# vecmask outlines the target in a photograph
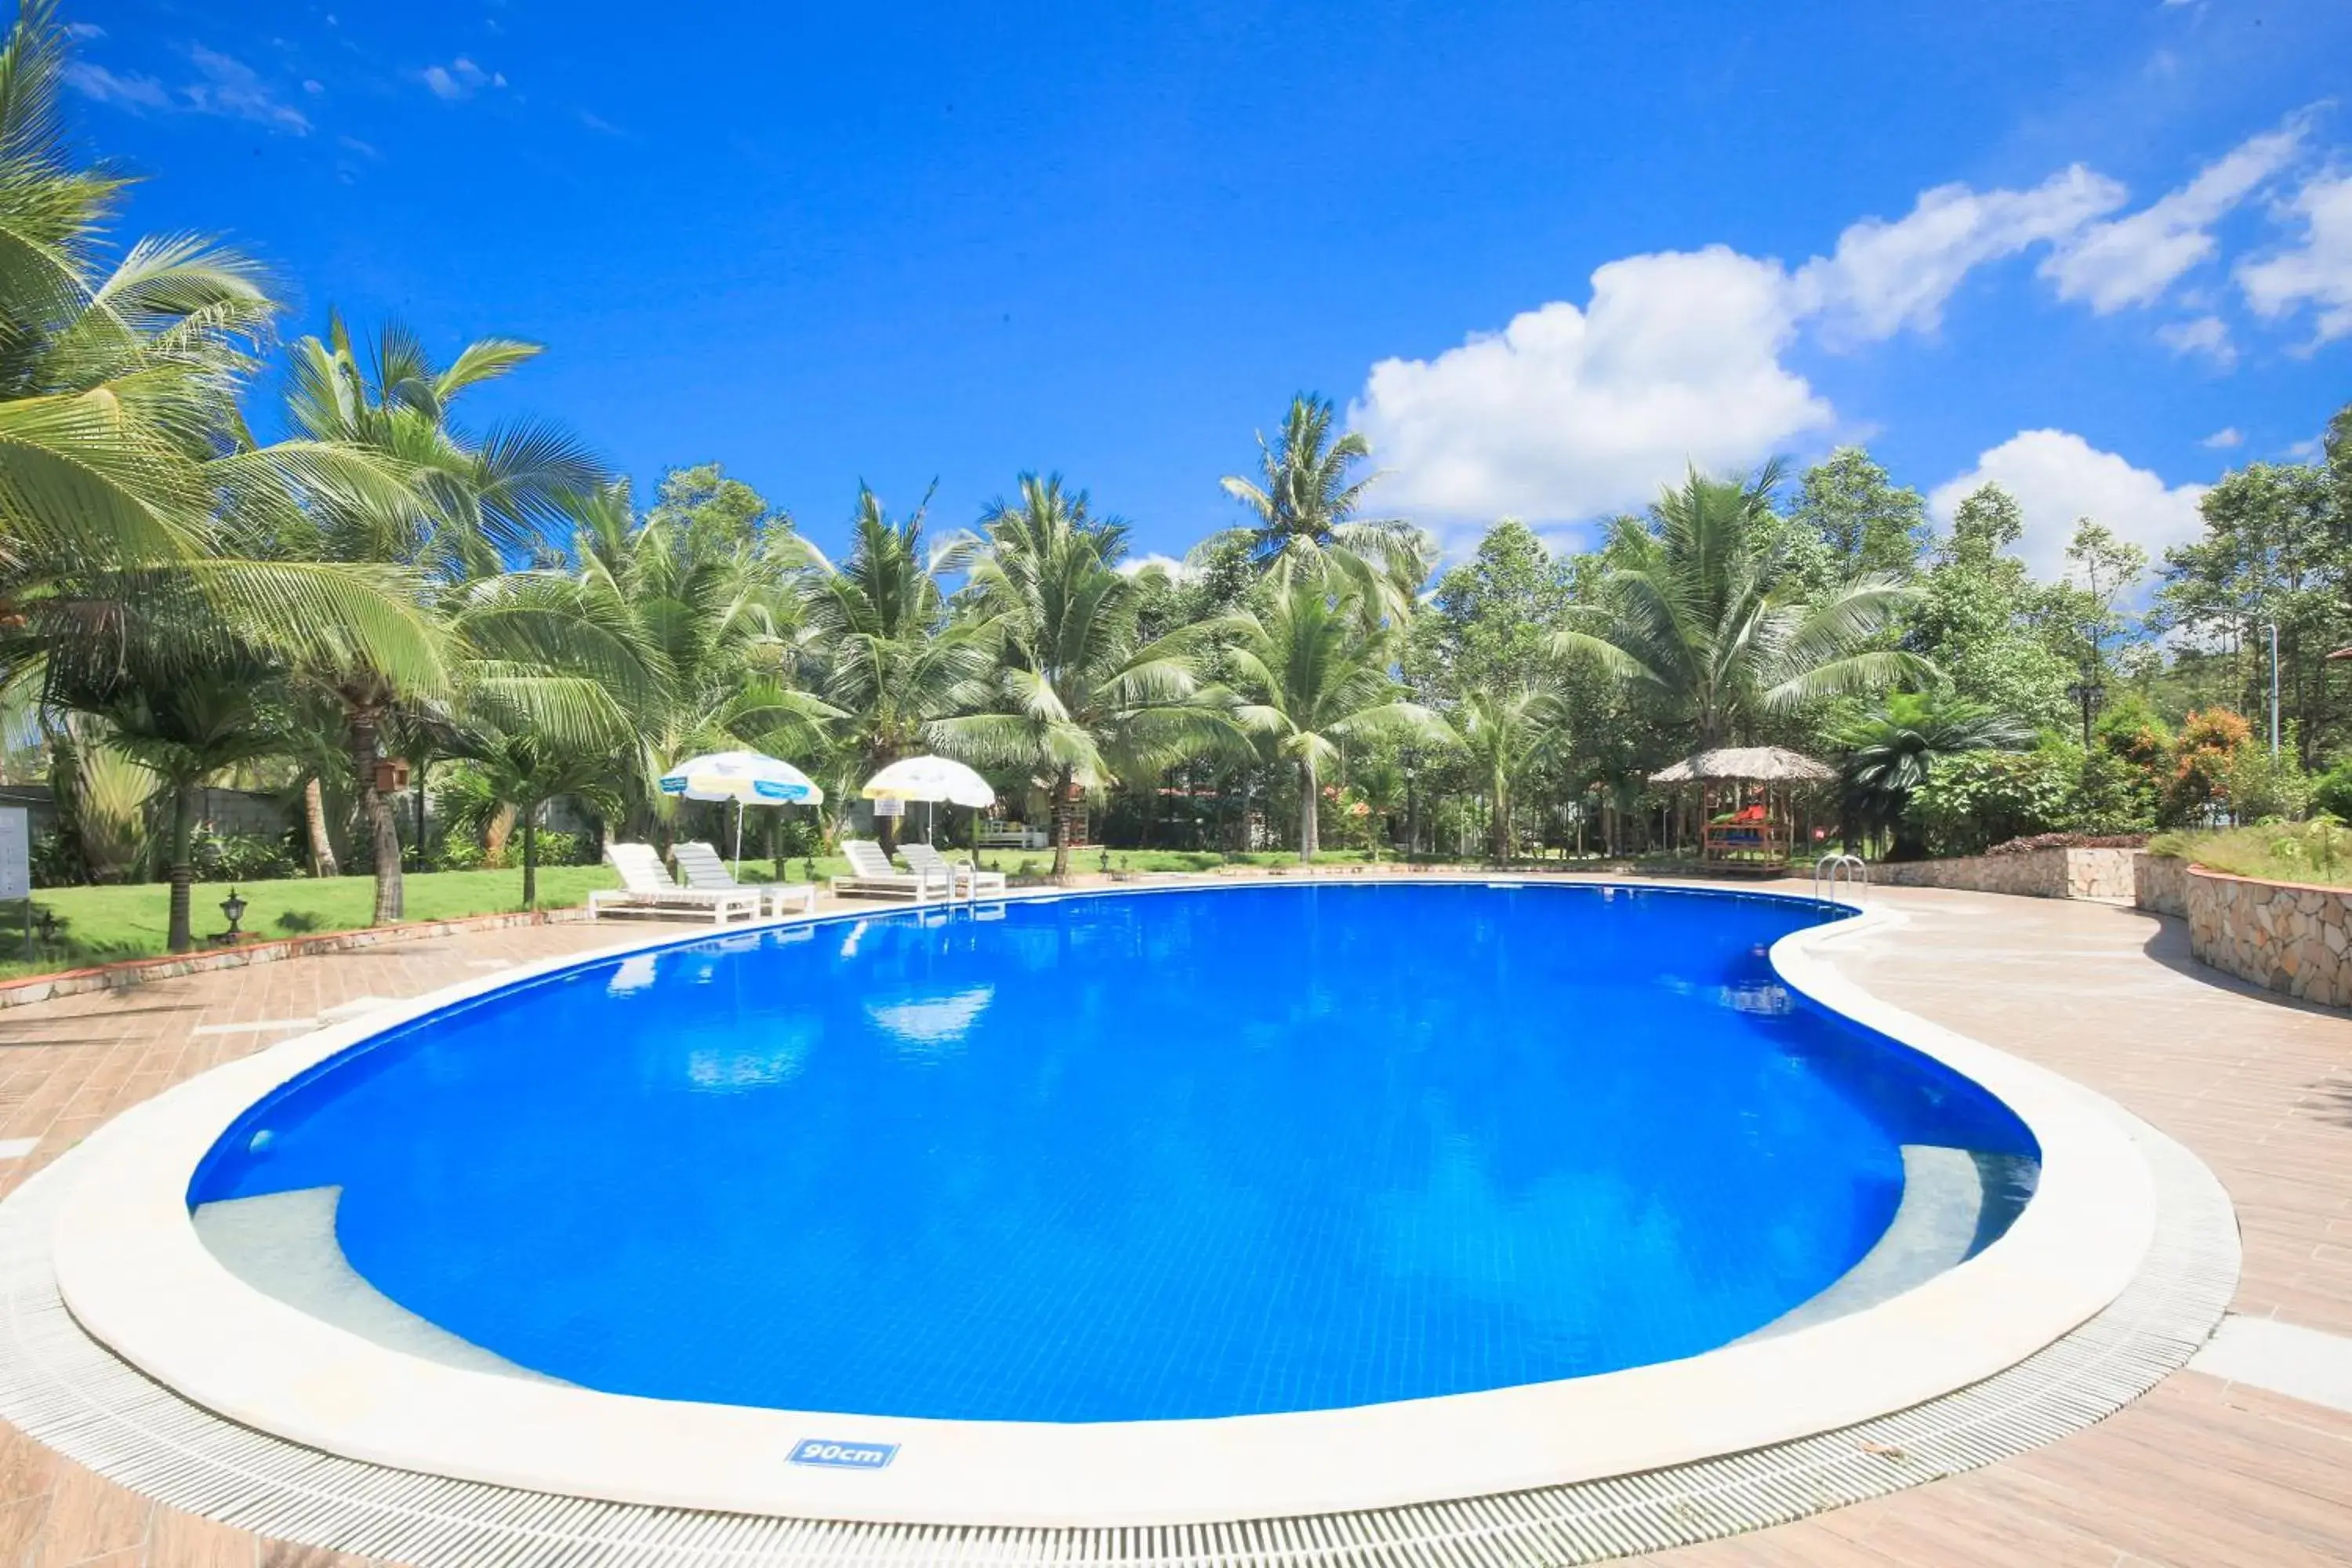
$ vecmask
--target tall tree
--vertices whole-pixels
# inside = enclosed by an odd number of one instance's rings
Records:
[[[1303,393],[1295,396],[1273,441],[1259,434],[1259,478],[1226,477],[1222,487],[1250,511],[1255,521],[1244,532],[1260,569],[1284,578],[1299,574],[1319,581],[1337,574],[1368,611],[1382,616],[1402,616],[1427,572],[1430,559],[1419,531],[1400,519],[1368,520],[1358,516],[1366,492],[1378,475],[1357,476],[1358,466],[1370,460],[1370,445],[1359,432],[1334,435],[1334,407],[1328,400]]]
[[[2212,697],[2246,713],[2263,713],[2269,701],[2268,626],[2278,626],[2283,721],[2294,731],[2306,767],[2330,742],[2341,742],[2346,700],[2330,689],[2324,656],[2352,640],[2352,519],[2343,512],[2330,475],[2324,467],[2256,463],[2226,475],[2200,501],[2204,531],[2196,541],[2166,551],[2154,621],[2185,652],[2199,655],[2227,671],[2227,685]]]
[[[1391,672],[1398,647],[1394,630],[1370,623],[1352,595],[1329,594],[1323,584],[1298,577],[1271,585],[1259,606],[1230,617],[1221,627],[1243,705],[1236,712],[1241,722],[1297,769],[1299,793],[1299,857],[1310,863],[1319,849],[1318,804],[1320,783],[1348,741],[1385,736],[1435,744],[1450,738],[1445,727],[1426,708],[1408,700]]]
[[[852,549],[838,565],[810,545],[803,546],[811,567],[803,584],[811,646],[822,661],[821,695],[839,719],[833,731],[845,749],[848,769],[860,779],[921,748],[932,725],[992,700],[996,644],[984,617],[952,617],[941,577],[968,560],[969,547],[961,542],[935,552],[924,541],[926,506],[900,522],[892,522],[877,497],[861,487],[852,521]],[[889,818],[878,819],[887,847]]]
[[[1066,879],[1079,791],[1106,791],[1125,780],[1152,778],[1176,763],[1237,746],[1242,739],[1226,699],[1202,680],[1197,626],[1147,641],[1139,631],[1148,588],[1136,575],[1118,570],[1127,550],[1125,524],[1092,517],[1085,492],[1066,489],[1058,477],[1021,476],[1015,500],[994,503],[984,522],[984,546],[971,563],[970,593],[1002,652],[990,710],[939,719],[924,726],[943,750],[985,766],[1022,768],[1047,785],[1055,817],[1053,876]]]
[[[1552,665],[1551,635],[1569,620],[1573,594],[1569,568],[1526,523],[1505,518],[1486,532],[1472,558],[1443,574],[1428,604],[1413,616],[1404,665],[1417,689],[1453,700],[1479,689],[1507,690],[1538,682]]]
[[[2066,689],[2077,673],[2047,633],[2047,589],[2032,580],[2023,562],[2011,552],[2022,535],[2022,515],[2014,500],[1998,486],[1988,484],[1962,500],[1956,511],[1951,533],[1938,541],[1910,615],[1904,646],[1934,662],[1953,692],[2040,729],[2066,725],[2072,709]]]
[[[1498,865],[1509,861],[1512,843],[1512,814],[1521,785],[1537,767],[1566,742],[1567,710],[1558,693],[1535,684],[1503,689],[1483,688],[1472,691],[1452,716],[1452,727],[1489,800],[1489,855]]]
[[[1884,578],[1864,577],[1834,585],[1808,602],[1781,581],[1780,560],[1766,546],[1777,520],[1770,502],[1779,470],[1769,467],[1752,483],[1712,479],[1695,472],[1659,500],[1647,522],[1627,520],[1616,527],[1607,547],[1604,611],[1599,631],[1570,627],[1554,634],[1554,647],[1563,655],[1591,658],[1645,692],[1705,750],[1742,739],[1767,716],[1829,697],[1866,694],[1933,676],[1933,666],[1915,654],[1872,646],[1913,598],[1909,588]]]
[[[465,394],[507,374],[541,353],[539,345],[495,337],[471,342],[445,366],[436,365],[413,331],[387,321],[362,355],[341,316],[333,316],[323,337],[301,338],[289,353],[287,411],[290,426],[313,440],[363,451],[403,468],[414,490],[415,505],[385,506],[370,498],[320,492],[271,542],[289,558],[331,563],[393,562],[411,574],[418,612],[434,615],[510,563],[545,555],[548,531],[567,521],[576,500],[602,484],[602,467],[577,440],[555,426],[530,419],[502,422],[476,438],[455,420]],[[402,856],[396,822],[378,776],[384,730],[401,705],[450,700],[454,662],[484,652],[481,673],[518,700],[530,671],[505,649],[472,650],[461,639],[446,643],[441,668],[400,668],[354,648],[304,660],[306,676],[341,706],[359,812],[367,832],[375,882],[374,923],[398,921],[404,908]],[[522,597],[477,605],[476,627],[541,638],[562,619],[555,595],[538,589]],[[580,718],[600,696],[575,680],[542,687],[549,721]]]
[[[1887,472],[1860,446],[1841,447],[1802,474],[1791,518],[1827,544],[1840,574],[1908,578],[1916,569],[1931,535],[1924,500],[1916,489],[1895,485]]]

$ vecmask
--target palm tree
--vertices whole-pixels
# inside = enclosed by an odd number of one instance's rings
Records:
[[[1333,437],[1334,408],[1328,400],[1303,394],[1294,397],[1275,441],[1259,435],[1259,479],[1226,476],[1222,487],[1253,513],[1255,521],[1241,532],[1259,570],[1286,578],[1298,573],[1318,581],[1336,574],[1370,612],[1381,616],[1404,614],[1432,563],[1422,534],[1402,520],[1361,520],[1355,515],[1376,474],[1354,478],[1355,467],[1370,458],[1370,443],[1355,431]]]
[[[919,749],[932,725],[992,701],[996,642],[983,616],[954,617],[940,577],[967,560],[971,551],[966,541],[928,552],[923,539],[927,506],[920,506],[903,522],[893,522],[871,490],[861,488],[853,519],[851,552],[838,566],[805,542],[804,611],[813,647],[823,651],[820,692],[830,711],[840,715],[837,732],[845,752],[845,772],[862,778]],[[887,847],[890,818],[877,823]]]
[[[593,647],[574,657],[626,670],[635,660],[609,658],[616,627],[595,628],[586,598],[568,603],[544,586],[470,605],[472,626],[458,624],[451,600],[494,578],[502,564],[528,552],[580,497],[603,483],[602,467],[576,440],[554,426],[530,420],[504,422],[475,439],[452,422],[453,408],[467,391],[504,375],[540,353],[538,345],[490,338],[468,345],[446,367],[436,367],[414,335],[394,323],[383,326],[363,363],[341,318],[331,316],[325,338],[305,337],[290,350],[287,416],[295,431],[332,449],[361,451],[407,479],[406,503],[310,487],[302,510],[273,531],[268,545],[285,559],[328,563],[394,562],[407,574],[413,608],[422,619],[441,618],[436,660],[398,666],[357,648],[331,648],[301,661],[305,678],[341,706],[357,801],[373,859],[375,924],[401,919],[404,891],[398,829],[377,777],[384,731],[404,707],[446,707],[468,680],[494,682],[509,703],[535,702],[546,721],[584,735],[602,727],[593,710],[613,697],[573,677],[539,683],[531,658],[568,626]],[[475,646],[467,633],[504,632],[488,648]]]
[[[404,492],[403,477],[352,447],[300,437],[261,447],[245,427],[236,403],[277,310],[251,261],[201,237],[138,240],[110,261],[106,231],[128,182],[110,170],[76,165],[58,110],[68,43],[50,3],[32,0],[0,46],[0,685],[37,683],[49,655],[117,647],[142,604],[194,589],[224,631],[258,648],[368,647],[394,665],[430,662],[423,629],[405,607],[396,575],[371,563],[329,567],[240,554],[243,531],[293,514],[296,489],[396,510]]]
[[[1017,767],[1045,783],[1054,806],[1054,877],[1066,879],[1079,791],[1109,789],[1124,779],[1154,777],[1180,762],[1240,747],[1244,743],[1223,695],[1202,683],[1197,652],[1202,628],[1193,626],[1147,642],[1138,629],[1148,585],[1117,568],[1125,552],[1125,525],[1091,517],[1086,494],[1065,490],[1060,479],[1023,475],[1016,501],[994,503],[984,521],[985,544],[971,563],[970,595],[1002,653],[991,710],[936,719],[922,728],[940,748],[983,766]]]
[[[104,726],[104,744],[152,771],[168,802],[169,951],[181,953],[192,947],[191,891],[194,878],[193,842],[199,785],[224,768],[274,753],[283,747],[283,725],[270,700],[273,669],[252,652],[215,639],[196,659],[181,657],[191,650],[164,638],[144,637],[131,645],[129,659],[92,661],[69,669],[65,660],[52,661],[47,701],[54,709],[89,713]]]
[[[537,909],[537,823],[548,802],[567,795],[584,798],[608,815],[618,809],[612,750],[567,744],[525,730],[516,732],[486,730],[468,732],[457,748],[479,782],[481,792],[496,805],[512,808],[521,835],[524,908]]]
[[[656,513],[634,517],[626,482],[616,482],[578,503],[574,549],[579,580],[607,616],[622,623],[647,662],[654,700],[639,710],[635,767],[618,771],[619,809],[642,823],[667,818],[675,803],[658,792],[657,780],[677,762],[697,752],[749,744],[766,750],[801,751],[817,744],[838,710],[791,684],[800,653],[802,605],[788,578],[797,560],[798,541],[732,542]]]
[[[1567,707],[1557,693],[1542,687],[1522,686],[1506,692],[1475,691],[1465,700],[1454,715],[1452,727],[1462,749],[1468,756],[1490,799],[1490,855],[1498,865],[1510,859],[1512,808],[1520,783],[1566,739]]]
[[[1302,863],[1311,862],[1319,847],[1318,802],[1320,779],[1346,741],[1384,735],[1433,743],[1450,738],[1445,726],[1423,707],[1406,700],[1391,672],[1396,652],[1395,634],[1368,622],[1353,595],[1332,595],[1322,584],[1296,577],[1271,585],[1262,606],[1229,616],[1219,628],[1233,640],[1225,651],[1244,704],[1236,712],[1245,728],[1267,739],[1276,755],[1295,763],[1299,782],[1299,856]]]
[[[1913,596],[1913,590],[1886,577],[1859,577],[1807,604],[1789,595],[1770,542],[1771,495],[1780,472],[1774,463],[1749,483],[1715,479],[1691,472],[1684,485],[1663,495],[1649,521],[1622,519],[1608,542],[1601,629],[1572,628],[1554,634],[1555,651],[1588,657],[1656,700],[1673,721],[1689,726],[1701,751],[1728,743],[1769,716],[1832,696],[1872,693],[1905,682],[1923,683],[1935,678],[1934,667],[1916,655],[1872,646]]]
[[[1835,733],[1840,748],[1841,798],[1850,834],[1875,834],[1894,830],[1897,853],[1906,848],[1901,824],[1912,793],[1926,783],[1939,759],[1977,751],[2017,751],[2031,747],[2035,735],[2031,726],[1978,702],[1958,697],[1898,692],[1889,694],[1880,709],[1853,720]]]

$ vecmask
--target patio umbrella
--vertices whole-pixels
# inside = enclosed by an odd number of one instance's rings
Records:
[[[700,801],[733,801],[737,805],[734,857],[736,873],[740,875],[743,807],[747,805],[822,804],[824,792],[796,767],[777,759],[745,750],[699,755],[682,763],[659,780],[659,789],[666,795]]]
[[[932,754],[902,759],[885,767],[866,782],[860,794],[867,800],[920,801],[929,805],[943,802],[982,810],[995,803],[995,793],[983,777],[965,764]],[[930,819],[927,810],[926,838],[929,837]]]

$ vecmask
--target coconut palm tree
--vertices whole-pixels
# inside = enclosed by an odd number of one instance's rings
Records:
[[[296,509],[295,487],[396,510],[406,492],[404,478],[367,454],[335,443],[299,438],[259,446],[244,426],[236,404],[276,310],[252,261],[200,237],[140,240],[115,253],[107,234],[127,182],[115,172],[79,165],[62,132],[58,105],[68,45],[50,4],[34,0],[0,45],[0,684],[37,683],[51,650],[118,647],[142,603],[193,587],[225,630],[259,648],[369,647],[389,664],[428,665],[432,654],[393,573],[372,562],[335,567],[245,556],[239,530],[285,519]]]
[[[1937,760],[1979,750],[2017,751],[2029,748],[2035,739],[2032,727],[1980,703],[1950,695],[1890,693],[1879,709],[1853,719],[1837,731],[1842,800],[1849,835],[1895,832],[1898,852],[1906,847],[1901,823],[1912,794],[1927,782]]]
[[[1542,687],[1524,685],[1507,691],[1473,691],[1452,715],[1452,730],[1488,795],[1490,809],[1490,855],[1498,865],[1510,859],[1512,808],[1520,785],[1533,770],[1567,741],[1568,710],[1558,693]]]
[[[626,748],[633,737],[617,735],[612,749],[559,742],[527,729],[511,731],[484,727],[465,731],[455,748],[489,801],[512,810],[521,836],[524,908],[537,909],[538,819],[548,802],[565,796],[580,797],[608,816],[620,810],[620,799],[614,789],[614,750]]]
[[[1356,514],[1377,473],[1356,478],[1357,466],[1370,459],[1370,443],[1358,432],[1333,436],[1334,408],[1328,400],[1304,394],[1295,396],[1274,441],[1259,434],[1259,478],[1255,480],[1232,475],[1222,479],[1222,487],[1253,514],[1255,521],[1241,531],[1260,571],[1284,577],[1300,574],[1319,581],[1336,574],[1366,609],[1378,616],[1402,616],[1433,563],[1422,533],[1402,520],[1366,520]]]
[[[853,783],[921,748],[931,727],[950,716],[992,704],[997,645],[985,615],[953,616],[940,576],[968,562],[972,546],[963,540],[932,551],[923,542],[928,500],[902,522],[893,522],[871,489],[861,488],[853,517],[851,551],[838,565],[803,541],[807,567],[802,586],[809,645],[822,663],[817,690],[838,721],[834,731],[843,752],[844,783]],[[890,820],[877,821],[887,847]]]
[[[1689,726],[1699,750],[1730,743],[1766,718],[1824,698],[1877,692],[1901,683],[1933,680],[1934,666],[1915,654],[1873,646],[1913,596],[1913,590],[1886,577],[1859,577],[1809,603],[1794,597],[1782,580],[1769,522],[1780,468],[1774,463],[1748,482],[1716,479],[1692,471],[1683,485],[1664,494],[1648,521],[1622,520],[1606,546],[1604,600],[1596,626],[1575,626],[1554,634],[1556,652],[1589,658],[1654,699],[1672,721]]]
[[[164,614],[184,619],[185,636],[159,635],[151,623],[113,657],[56,657],[49,661],[45,701],[52,710],[87,714],[101,726],[100,743],[150,770],[167,802],[169,905],[167,946],[176,953],[193,945],[190,905],[194,872],[192,851],[199,788],[208,777],[234,764],[273,754],[284,746],[282,714],[275,706],[276,669],[256,651],[237,645],[205,616],[202,601],[190,592]]]
[[[1066,489],[1059,478],[1023,475],[1015,501],[996,501],[984,520],[984,543],[971,563],[971,599],[1001,653],[989,710],[932,720],[922,730],[939,749],[982,765],[1021,769],[1046,785],[1054,806],[1054,877],[1066,879],[1079,792],[1111,789],[1124,779],[1152,778],[1181,762],[1244,747],[1225,696],[1203,683],[1198,657],[1202,627],[1191,626],[1147,642],[1138,629],[1149,586],[1118,567],[1125,552],[1125,525],[1092,517],[1086,494]]]
[[[621,811],[640,824],[666,820],[675,803],[658,792],[657,780],[680,760],[698,752],[749,744],[762,749],[801,752],[820,743],[838,710],[792,683],[803,649],[802,601],[791,583],[799,542],[733,541],[655,513],[633,515],[626,482],[615,482],[579,502],[573,551],[581,584],[626,626],[647,662],[655,698],[639,711],[634,767],[614,771]]]
[[[435,665],[395,666],[360,648],[329,648],[299,661],[303,679],[340,705],[357,800],[373,862],[376,924],[402,916],[404,891],[398,828],[378,778],[384,732],[405,707],[442,712],[492,687],[508,708],[529,707],[541,723],[583,742],[608,728],[603,710],[623,692],[641,694],[644,666],[615,617],[600,618],[593,595],[566,592],[550,580],[498,587],[501,566],[525,554],[604,478],[600,465],[575,439],[553,426],[524,419],[494,426],[478,439],[453,422],[454,409],[466,392],[506,374],[540,353],[538,345],[503,339],[479,340],[437,367],[411,331],[386,323],[362,357],[341,317],[331,316],[325,336],[300,339],[289,352],[286,416],[294,431],[333,450],[362,452],[407,479],[405,502],[307,486],[300,511],[272,531],[267,544],[281,559],[332,563],[394,563],[407,575],[410,608],[440,637]],[[584,677],[592,668],[622,677],[617,689]],[[533,666],[550,656],[571,667],[563,674]]]
[[[1259,606],[1238,613],[1219,624],[1236,690],[1244,700],[1235,717],[1297,770],[1299,791],[1299,856],[1302,863],[1311,862],[1319,847],[1318,805],[1320,780],[1346,741],[1384,735],[1430,744],[1450,740],[1450,731],[1426,709],[1406,700],[1391,671],[1397,652],[1394,632],[1369,622],[1353,595],[1332,595],[1322,584],[1298,576],[1271,585]]]

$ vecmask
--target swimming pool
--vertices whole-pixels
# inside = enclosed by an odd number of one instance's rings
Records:
[[[1839,1284],[1890,1232],[1921,1149],[2030,1165],[2035,1141],[2001,1101],[1939,1063],[1790,994],[1763,956],[1772,942],[1832,913],[1805,900],[1591,887],[1381,883],[1289,885],[1017,901],[995,910],[897,914],[723,937],[568,969],[424,1017],[319,1064],[252,1106],[219,1138],[185,1193],[200,1221],[248,1204],[323,1194],[348,1266],[391,1301],[520,1371],[616,1394],[877,1415],[1056,1423],[1156,1420],[1331,1409],[1546,1383],[1693,1356],[1766,1330]],[[1989,1244],[2011,1211],[1986,1206],[1965,1251]]]

